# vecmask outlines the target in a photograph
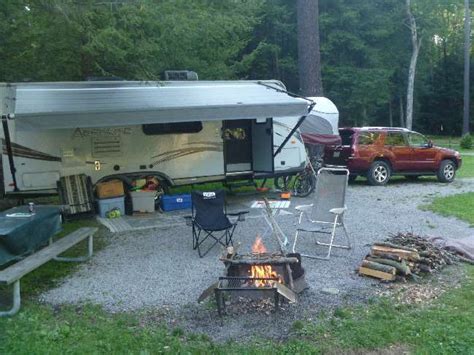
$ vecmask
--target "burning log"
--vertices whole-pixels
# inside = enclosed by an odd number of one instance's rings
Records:
[[[292,264],[300,262],[296,257],[286,257],[282,256],[278,258],[262,258],[254,259],[234,258],[230,259],[221,257],[220,260],[224,262],[224,263],[228,263],[236,265],[265,265],[270,263],[275,265]]]

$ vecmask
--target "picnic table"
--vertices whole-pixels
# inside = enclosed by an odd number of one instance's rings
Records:
[[[41,246],[47,244],[50,238],[62,229],[61,220],[60,208],[55,206],[35,206],[35,213],[31,214],[28,210],[28,206],[18,206],[0,213],[0,266],[19,258],[38,249]]]

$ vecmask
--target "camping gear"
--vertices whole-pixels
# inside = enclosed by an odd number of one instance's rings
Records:
[[[107,218],[107,213],[112,210],[117,209],[120,211],[121,215],[125,215],[125,199],[124,195],[119,197],[110,198],[104,199],[99,199],[97,200],[98,204],[98,208],[100,217],[105,218]]]
[[[149,213],[153,213],[155,210],[155,205],[156,191],[138,190],[140,191],[131,191],[130,194],[132,200],[133,210],[134,212]]]
[[[330,242],[326,243],[316,240],[316,244],[328,247],[327,255],[323,257],[311,254],[300,254],[303,256],[311,258],[329,260],[333,248],[351,249],[351,245],[348,233],[344,224],[343,216],[346,209],[345,202],[345,198],[348,182],[349,170],[340,168],[321,168],[318,172],[317,177],[314,203],[310,205],[304,205],[295,207],[300,213],[293,245],[293,252],[296,252],[296,246],[299,235],[303,232],[310,233],[313,237],[315,233],[330,234]],[[338,244],[334,244],[335,235],[337,227],[342,227],[348,243],[343,245]]]
[[[83,173],[78,175],[62,176],[57,183],[57,187],[61,203],[61,204],[65,206],[64,213],[67,216],[87,215],[94,214],[94,199],[91,179]]]
[[[168,211],[186,209],[191,208],[191,194],[181,194],[179,195],[163,195],[161,199],[161,207],[164,211]]]
[[[97,197],[101,199],[117,197],[122,196],[124,195],[124,191],[123,182],[119,180],[110,180],[112,181],[101,182],[96,184],[96,191]]]
[[[204,257],[213,247],[219,244],[225,247],[233,244],[232,238],[238,222],[244,220],[245,215],[249,211],[243,211],[235,213],[226,213],[225,190],[218,190],[205,192],[197,191],[192,191],[192,216],[185,217],[192,227],[193,245],[193,249],[197,249],[200,257]],[[209,239],[211,239],[207,246],[207,250],[203,253],[201,251],[201,245]],[[237,222],[231,222],[227,216],[238,216]]]
[[[4,264],[36,249],[47,242],[49,238],[58,232],[62,229],[61,222],[60,208],[56,206],[42,206],[36,205],[34,214],[29,213],[28,206],[15,207],[0,213],[0,265]]]

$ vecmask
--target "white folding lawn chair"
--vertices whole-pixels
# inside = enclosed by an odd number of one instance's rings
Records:
[[[298,206],[296,208],[300,213],[292,250],[296,253],[296,247],[299,236],[303,233],[310,233],[313,238],[317,233],[326,234],[330,234],[330,238],[329,243],[315,240],[317,245],[328,247],[328,251],[325,257],[312,254],[300,254],[303,256],[316,259],[322,259],[329,260],[333,248],[351,249],[352,246],[348,232],[344,224],[344,212],[346,211],[345,198],[348,182],[349,170],[342,168],[322,168],[318,171],[315,192],[315,200],[314,204]],[[347,244],[335,244],[334,241],[337,227],[342,227],[345,237],[347,240]]]

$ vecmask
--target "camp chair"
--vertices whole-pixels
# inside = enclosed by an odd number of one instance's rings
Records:
[[[338,248],[349,249],[352,247],[346,227],[345,228],[343,217],[346,210],[345,201],[345,196],[348,183],[349,170],[342,168],[322,168],[318,171],[315,192],[315,203],[309,205],[297,206],[296,208],[300,213],[292,250],[296,253],[296,246],[299,235],[303,232],[311,233],[312,237],[315,233],[330,234],[330,239],[329,243],[324,243],[316,240],[317,245],[328,247],[327,255],[324,257],[308,254],[300,254],[303,256],[316,259],[323,259],[328,260],[331,254],[332,248]],[[337,227],[342,227],[348,243],[343,245],[338,244],[334,244],[335,235]]]
[[[90,178],[84,174],[80,174],[61,177],[57,184],[58,191],[61,203],[65,208],[64,214],[66,218],[70,217],[85,216],[93,215],[95,213],[93,191],[92,183]]]
[[[218,190],[209,192],[193,191],[191,195],[192,201],[192,216],[185,217],[188,223],[192,225],[193,243],[193,249],[197,249],[200,257],[204,257],[215,245],[219,244],[225,247],[233,244],[232,239],[238,221],[243,221],[245,216],[248,211],[244,211],[235,213],[226,213],[225,194],[224,190]],[[201,245],[209,238],[212,240],[206,251],[202,254]],[[227,216],[238,216],[237,222],[231,222]]]

